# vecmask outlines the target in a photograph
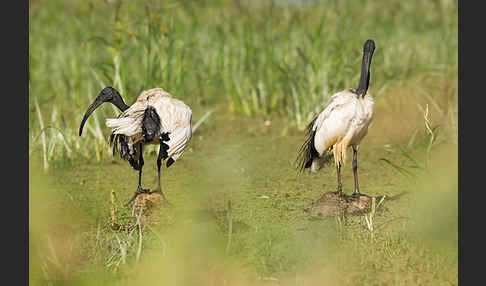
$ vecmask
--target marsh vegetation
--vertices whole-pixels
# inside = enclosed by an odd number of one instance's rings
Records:
[[[29,7],[29,277],[31,285],[159,285],[457,285],[457,193],[458,9],[455,1],[308,1],[304,3],[269,1],[31,1]],[[143,223],[130,216],[130,209],[122,206],[137,188],[137,174],[121,158],[112,156],[104,120],[117,115],[117,110],[108,106],[98,109],[88,121],[82,138],[76,135],[83,112],[103,86],[116,87],[130,105],[145,88],[162,87],[193,108],[194,123],[203,117],[184,156],[172,168],[162,170],[163,190],[174,207],[162,210],[157,224]],[[360,150],[360,189],[369,196],[387,195],[382,204],[388,211],[371,216],[351,216],[314,220],[302,209],[328,191],[335,191],[335,171],[332,165],[315,174],[298,174],[293,163],[302,142],[304,126],[324,107],[332,93],[358,84],[363,41],[373,38],[377,45],[371,69],[370,91],[375,98],[374,120]],[[144,185],[156,185],[156,146],[145,153]],[[132,222],[138,226],[126,233],[111,230],[113,207],[118,223]],[[352,193],[353,177],[349,161],[343,168],[343,192]],[[397,200],[387,200],[403,193]]]

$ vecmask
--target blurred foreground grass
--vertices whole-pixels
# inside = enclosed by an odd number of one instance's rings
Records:
[[[283,138],[257,120],[249,120],[226,114],[215,114],[211,123],[215,128],[201,130],[194,138],[188,151],[175,167],[163,170],[164,191],[174,207],[161,212],[159,225],[142,224],[141,233],[136,229],[131,233],[120,233],[111,230],[110,192],[114,190],[117,196],[119,222],[127,222],[130,210],[120,206],[136,191],[137,172],[132,171],[125,162],[105,160],[96,164],[81,163],[75,166],[53,169],[46,175],[39,171],[40,162],[31,161],[30,196],[30,278],[32,284],[71,285],[147,285],[360,285],[457,285],[457,145],[443,143],[433,149],[429,171],[414,184],[378,159],[384,157],[402,164],[402,158],[379,144],[364,144],[360,150],[360,182],[362,191],[370,195],[385,195],[389,198],[407,191],[399,200],[384,200],[388,212],[377,214],[373,234],[368,230],[363,216],[312,220],[303,211],[303,206],[318,198],[323,192],[335,190],[335,171],[330,167],[315,175],[307,174],[297,175],[286,154],[295,154],[303,135],[295,131]],[[156,180],[155,155],[147,155],[143,180],[144,187],[154,187]],[[353,179],[350,164],[343,173],[344,192],[352,191]],[[228,216],[228,201],[231,201],[231,221]],[[274,121],[271,126],[282,126],[284,122]],[[232,231],[230,244],[229,239],[230,220]]]

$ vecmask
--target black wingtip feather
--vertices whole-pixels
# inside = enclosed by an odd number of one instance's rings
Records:
[[[119,135],[112,133],[110,136],[109,143],[113,148],[113,157],[118,151],[118,137]]]
[[[113,134],[113,132],[110,136],[109,144],[113,146],[113,156],[115,156],[117,152],[118,153],[120,154],[120,158],[125,159],[123,160],[128,160],[130,159],[129,148],[126,142],[125,143],[125,138],[123,135],[117,134]]]
[[[166,166],[167,168],[171,166],[171,165],[176,161],[171,158],[169,158],[166,163]]]
[[[319,153],[317,151],[314,145],[315,131],[311,130],[317,118],[316,116],[312,121],[307,127],[306,138],[304,144],[299,148],[298,155],[296,159],[296,167],[299,172],[301,172],[305,169],[311,167],[313,159],[319,157]]]

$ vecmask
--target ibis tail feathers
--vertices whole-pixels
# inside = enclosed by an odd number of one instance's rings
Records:
[[[297,169],[300,173],[305,169],[311,167],[313,159],[318,158],[319,154],[314,145],[314,140],[316,132],[313,128],[313,126],[317,118],[317,116],[307,127],[307,131],[306,138],[304,144],[300,147],[296,161]]]
[[[121,159],[128,161],[133,169],[138,170],[141,168],[140,160],[137,157],[138,147],[134,145],[129,146],[126,141],[126,139],[124,135],[112,133],[110,136],[110,145],[113,146],[113,157],[119,152]]]
[[[313,128],[318,118],[317,116],[307,127],[307,131],[306,138],[304,144],[300,147],[296,161],[297,171],[301,172],[305,169],[310,168],[312,172],[315,172],[322,168],[326,164],[332,162],[332,148],[323,152],[325,153],[320,154],[315,147],[315,136],[317,131]]]
[[[113,132],[110,136],[110,145],[113,146],[113,156],[115,156],[117,152],[118,153],[119,153],[121,158],[125,160],[128,160],[130,154],[128,145],[125,140],[125,136],[118,134],[114,134]]]

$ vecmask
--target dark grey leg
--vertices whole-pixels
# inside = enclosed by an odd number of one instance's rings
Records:
[[[338,183],[337,192],[340,194],[338,195],[342,195],[342,191],[341,176],[341,165],[338,161],[337,170],[337,179]]]
[[[358,150],[353,146],[353,169],[354,177],[355,189],[353,195],[358,195],[360,194],[359,189],[358,181],[357,164],[357,154]]]
[[[143,149],[142,144],[139,144],[139,150],[140,154],[138,162],[139,172],[139,177],[137,189],[135,193],[129,201],[125,204],[126,206],[133,202],[138,195],[144,193],[148,193],[148,190],[142,188],[142,169],[144,164],[143,155]]]
[[[161,174],[160,174],[162,162],[163,159],[167,158],[167,147],[168,147],[165,143],[161,142],[160,145],[159,152],[157,160],[158,176],[158,184],[157,188],[152,192],[160,192],[165,201],[167,201],[165,196],[163,192],[162,191],[160,180],[161,180]]]

